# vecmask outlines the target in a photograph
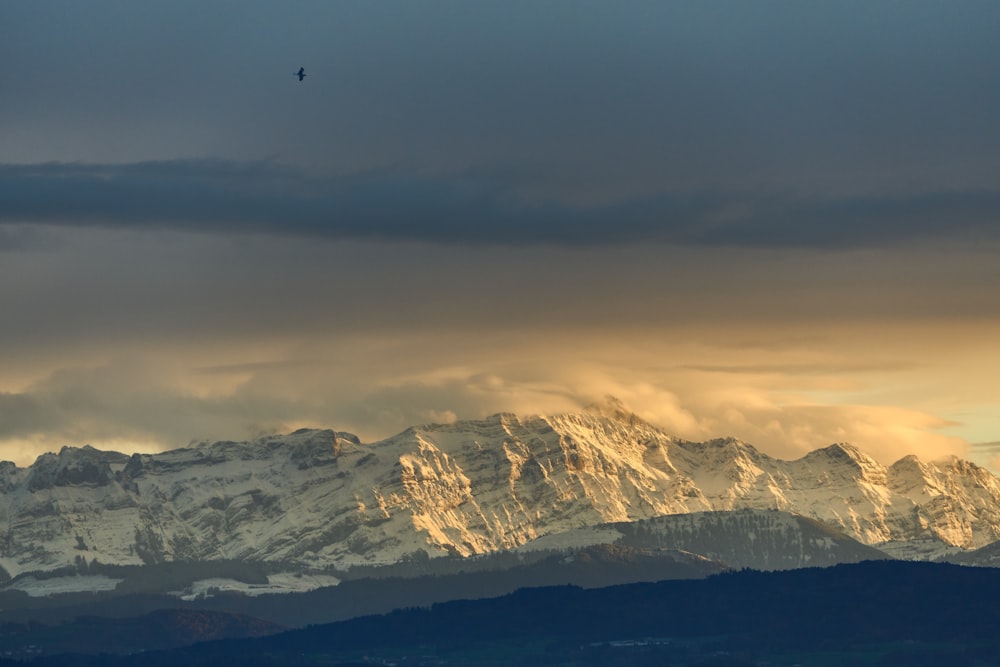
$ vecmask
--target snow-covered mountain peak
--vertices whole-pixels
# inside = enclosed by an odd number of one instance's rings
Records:
[[[881,486],[886,484],[887,469],[873,458],[849,443],[835,443],[828,446],[811,452],[799,460],[810,464],[827,467],[839,474],[845,474],[854,479]]]
[[[683,453],[683,457],[693,469],[706,470],[732,470],[751,469],[761,473],[760,465],[769,466],[775,461],[751,445],[735,438],[720,438],[704,442],[676,441],[674,448],[678,454]]]
[[[926,493],[927,485],[932,479],[933,474],[927,464],[914,455],[906,455],[887,468],[887,477],[888,485],[896,492],[909,496],[914,493]],[[940,492],[935,489],[934,493]]]
[[[718,438],[699,443],[690,443],[694,446],[706,450],[713,450],[717,452],[730,454],[741,457],[748,457],[754,459],[758,458],[763,455],[752,445],[734,437],[727,437],[723,438]]]
[[[852,444],[840,442],[831,444],[827,446],[813,451],[805,456],[816,459],[822,457],[835,461],[842,462],[860,467],[868,465],[873,460]]]

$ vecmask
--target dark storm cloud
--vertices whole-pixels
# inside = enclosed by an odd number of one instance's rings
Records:
[[[810,197],[736,193],[671,193],[590,205],[528,200],[502,183],[471,177],[429,178],[389,172],[373,172],[320,181],[275,164],[213,161],[166,161],[118,165],[56,163],[0,166],[0,221],[13,224],[176,229],[224,233],[251,233],[328,238],[470,244],[534,244],[583,245],[653,242],[687,245],[808,248],[877,246],[906,240],[977,232],[995,235],[1000,214],[1000,193],[991,190],[953,191],[875,196]]]

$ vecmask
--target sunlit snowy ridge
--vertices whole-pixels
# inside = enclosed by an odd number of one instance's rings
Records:
[[[417,556],[470,555],[515,548],[539,537],[600,524],[715,510],[778,509],[813,518],[868,545],[883,545],[905,554],[907,544],[937,544],[972,549],[1000,538],[1000,480],[984,469],[956,457],[929,464],[909,455],[887,468],[848,444],[834,444],[793,461],[774,459],[735,439],[698,443],[678,440],[611,403],[582,413],[524,417],[508,414],[450,424],[417,426],[370,445],[345,432],[306,430],[244,442],[218,442],[156,454],[127,455],[84,447],[43,455],[28,469],[5,463],[0,466],[0,527],[0,564],[10,576],[88,562],[128,565],[172,561],[265,561],[294,571],[393,562]]]

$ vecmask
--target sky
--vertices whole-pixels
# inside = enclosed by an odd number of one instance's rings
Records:
[[[695,440],[735,435],[774,457],[793,458],[834,442],[852,442],[886,465],[911,452],[927,460],[955,454],[1000,470],[1000,74],[1000,4],[990,1],[643,2],[356,2],[13,0],[0,5],[0,457],[27,466],[41,453],[69,445],[152,452],[217,439],[237,440],[309,426],[348,431],[374,442],[414,424],[480,417],[503,411],[538,415],[577,410],[608,395],[678,437]]]

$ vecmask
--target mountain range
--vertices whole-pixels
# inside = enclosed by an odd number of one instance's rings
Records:
[[[474,556],[512,550],[636,540],[631,525],[672,535],[655,546],[699,550],[697,539],[685,542],[678,535],[709,530],[718,513],[739,510],[775,511],[772,529],[788,530],[788,521],[808,520],[817,536],[808,544],[834,546],[844,537],[897,555],[918,544],[926,555],[985,547],[1000,538],[1000,480],[983,468],[954,457],[930,463],[909,455],[886,467],[849,444],[837,443],[790,461],[773,458],[734,438],[697,442],[683,441],[644,421],[611,399],[584,412],[547,416],[494,415],[485,419],[416,426],[384,440],[368,444],[344,431],[309,429],[242,442],[205,443],[157,454],[121,454],[83,446],[42,455],[27,469],[0,462],[0,564],[6,578],[92,564],[132,566],[174,562],[257,562],[298,573],[423,561],[443,556]],[[735,558],[723,549],[711,558]]]

